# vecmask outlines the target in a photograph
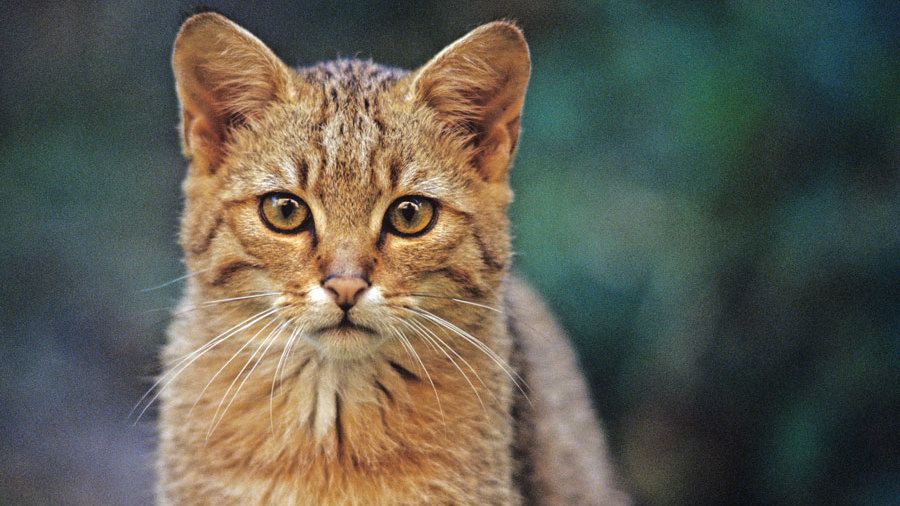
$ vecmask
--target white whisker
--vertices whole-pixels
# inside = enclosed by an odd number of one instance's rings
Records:
[[[213,269],[213,266],[208,268],[197,271],[183,275],[158,285],[148,288],[140,289],[139,292],[144,293],[160,289],[171,285],[178,282],[209,271]]]
[[[408,308],[413,311],[437,324],[446,328],[461,337],[484,353],[492,359],[498,367],[500,367],[530,404],[530,399],[524,389],[525,380],[501,357],[489,347],[474,336],[452,323],[430,312],[420,308]]]
[[[497,308],[480,303],[456,297],[439,295],[438,294],[416,293],[410,293],[409,296],[427,298],[434,298],[447,300],[490,310],[502,314],[501,310]]]
[[[293,328],[286,342],[278,362],[274,371],[270,391],[269,407],[270,423],[272,432],[274,435],[274,417],[273,412],[274,396],[276,381],[280,384],[284,381],[284,370],[286,366],[291,347],[299,334],[302,330],[302,326]],[[279,377],[279,370],[282,372]]]
[[[445,342],[434,333],[415,320],[412,320],[408,322],[404,321],[408,326],[425,339],[432,342],[437,350],[447,357],[454,366],[461,374],[472,389],[483,410],[486,410],[483,401],[478,391],[467,375],[452,357],[445,351],[444,346],[448,349],[468,366],[469,369],[478,376],[470,364]]]
[[[228,410],[236,399],[241,389],[252,374],[279,335],[282,330],[289,324],[291,320],[286,320],[277,326],[259,346],[249,358],[245,364],[235,377],[224,394],[213,417],[213,421],[211,426],[206,435],[207,442],[217,426],[223,420]],[[259,356],[255,363],[246,374],[223,411],[222,406],[229,393],[236,383],[253,360],[259,353]]]
[[[455,298],[448,298],[452,301],[470,305],[486,309],[502,314],[501,310],[493,307],[467,300],[463,299]]]
[[[282,295],[283,292],[273,291],[272,292],[256,293],[258,294],[206,301],[188,307],[174,313],[172,316],[177,316],[201,309],[220,304],[237,301]]]
[[[270,308],[247,318],[210,340],[196,350],[184,356],[171,366],[167,372],[161,375],[140,399],[130,413],[129,418],[155,389],[155,394],[150,398],[135,420],[135,425],[161,394],[163,390],[171,384],[177,376],[208,351],[235,334],[247,328],[276,311],[278,308]]]
[[[206,391],[213,382],[235,358],[236,358],[267,328],[277,321],[277,318],[273,318],[262,327],[229,358],[216,372],[209,380],[201,391],[188,413],[187,417],[189,418],[194,409]]]
[[[434,392],[443,424],[446,425],[446,421],[439,396],[435,385],[428,371],[420,357],[406,336],[401,332],[395,328],[392,328],[400,340],[407,349],[413,355],[415,359],[421,367],[427,378]],[[399,321],[403,321],[400,319],[395,317]]]

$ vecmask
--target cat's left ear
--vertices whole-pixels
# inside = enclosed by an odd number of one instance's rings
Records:
[[[453,134],[463,135],[473,149],[473,162],[485,180],[491,182],[505,181],[518,138],[521,111],[530,74],[530,59],[528,47],[521,30],[512,23],[501,21],[480,26],[442,51],[415,74],[412,89],[415,98],[435,110],[440,120],[445,122]]]

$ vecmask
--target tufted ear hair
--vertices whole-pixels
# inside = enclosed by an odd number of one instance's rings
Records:
[[[219,14],[210,11],[189,17],[181,27],[175,41],[172,59],[177,91],[181,106],[181,129],[184,154],[197,164],[213,172],[221,160],[232,129],[252,120],[260,114],[269,102],[275,100],[292,101],[295,93],[292,72],[268,47],[246,30]]]
[[[472,159],[484,180],[492,182],[505,181],[518,137],[521,111],[530,74],[530,59],[528,47],[521,30],[512,23],[500,21],[482,25],[444,49],[429,62],[415,73],[412,90],[415,99],[434,109],[440,119],[446,123],[453,134],[462,135],[472,150]]]

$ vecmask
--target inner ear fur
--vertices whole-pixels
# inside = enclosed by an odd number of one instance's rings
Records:
[[[500,21],[482,25],[444,49],[416,73],[412,86],[413,97],[433,109],[454,135],[461,135],[472,149],[472,161],[486,181],[493,182],[505,181],[518,138],[521,113],[530,72],[530,58],[527,44],[520,29],[512,23]]]
[[[190,17],[184,22],[175,40],[172,59],[177,91],[181,106],[181,129],[184,154],[193,160],[195,165],[201,165],[212,171],[221,161],[231,130],[255,118],[273,100],[292,100],[295,91],[292,82],[292,72],[274,53],[252,34],[223,16],[210,11]]]

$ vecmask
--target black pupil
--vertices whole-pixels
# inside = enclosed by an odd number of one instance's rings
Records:
[[[407,223],[411,223],[415,217],[419,209],[419,205],[416,203],[411,201],[407,201],[399,204],[399,210],[403,218]]]
[[[295,211],[298,205],[293,200],[289,199],[279,199],[276,203],[283,219],[288,219]]]

